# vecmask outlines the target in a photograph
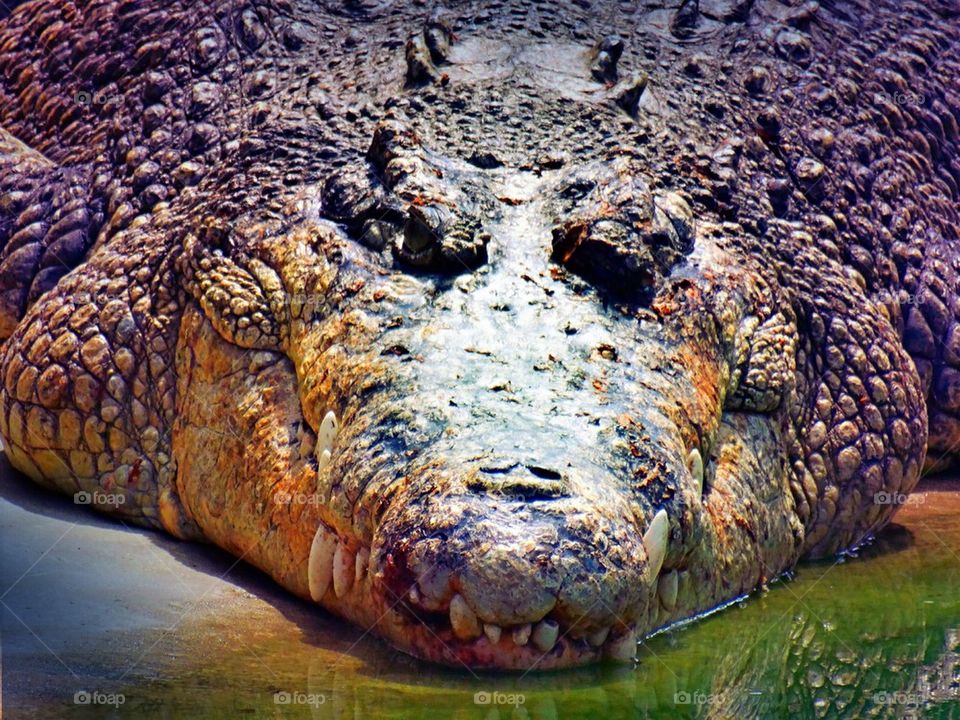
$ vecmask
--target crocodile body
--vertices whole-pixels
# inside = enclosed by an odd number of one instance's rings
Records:
[[[10,462],[30,478],[131,521],[218,545],[262,569],[291,591],[425,659],[469,667],[546,668],[633,657],[638,637],[738,598],[806,558],[831,555],[857,545],[886,524],[926,467],[947,467],[960,445],[960,6],[955,2],[503,2],[462,3],[443,10],[405,2],[33,2],[19,5],[0,25],[0,430]]]

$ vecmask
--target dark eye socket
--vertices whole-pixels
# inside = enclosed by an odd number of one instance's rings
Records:
[[[596,187],[596,182],[588,178],[580,178],[572,179],[561,187],[558,194],[562,198],[568,200],[581,200],[591,193]]]

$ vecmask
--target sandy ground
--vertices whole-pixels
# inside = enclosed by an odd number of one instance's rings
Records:
[[[36,487],[12,471],[0,455],[0,644],[2,648],[2,701],[8,710],[25,702],[60,702],[77,692],[104,687],[104,677],[119,686],[150,676],[156,667],[170,661],[171,640],[200,626],[211,628],[228,618],[244,618],[253,625],[266,621],[282,625],[284,613],[296,616],[306,613],[305,605],[285,594],[262,575],[215,548],[172,540],[164,535],[121,524]],[[333,624],[328,617],[319,622]]]

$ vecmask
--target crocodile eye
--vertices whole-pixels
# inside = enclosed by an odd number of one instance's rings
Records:
[[[321,198],[322,213],[329,219],[346,225],[352,229],[358,228],[373,212],[378,195],[375,178],[361,164],[345,169],[331,176],[323,186]]]
[[[591,220],[575,219],[553,229],[553,256],[555,260],[586,279],[615,293],[633,295],[642,294],[653,285],[658,274],[654,256],[639,234],[633,231],[629,224],[613,219],[603,219]]]
[[[684,199],[676,193],[668,192],[637,198],[636,194],[628,192],[622,196],[612,195],[613,205],[599,205],[553,228],[553,259],[600,287],[633,300],[644,301],[650,294],[657,282],[668,274],[670,269],[692,250],[695,231],[692,211]]]
[[[583,177],[574,178],[564,184],[559,188],[558,193],[560,197],[566,200],[581,200],[591,193],[596,188],[596,182],[591,179]]]
[[[396,254],[400,261],[416,268],[431,269],[443,272],[460,272],[474,269],[486,262],[489,235],[480,231],[479,223],[470,218],[461,216],[456,210],[444,205],[434,204],[423,206],[411,206],[401,236],[395,246]]]
[[[446,226],[450,223],[451,215],[449,209],[435,205],[429,206],[411,206],[398,247],[398,254],[401,260],[411,265],[422,267],[430,265],[435,259],[437,250],[444,235]]]

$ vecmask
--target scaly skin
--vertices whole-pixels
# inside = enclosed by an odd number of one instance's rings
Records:
[[[607,3],[468,3],[437,16],[406,2],[141,3],[23,3],[0,27],[0,432],[12,464],[37,481],[68,493],[89,490],[100,508],[184,538],[211,540],[264,570],[286,587],[429,661],[499,668],[546,668],[633,657],[637,637],[736,598],[806,558],[833,554],[860,543],[888,521],[897,507],[883,498],[911,492],[925,464],[946,466],[960,442],[960,315],[958,242],[960,10],[955,2],[685,3],[679,8]]]

